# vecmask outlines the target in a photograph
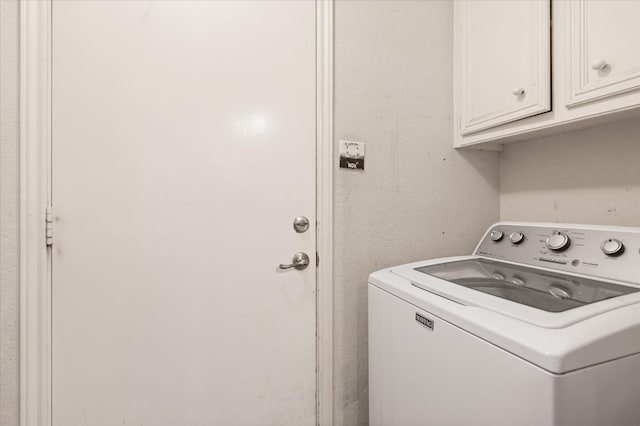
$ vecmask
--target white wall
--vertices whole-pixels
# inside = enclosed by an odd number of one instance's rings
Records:
[[[498,165],[496,152],[454,151],[452,147],[452,3],[445,1],[337,1],[335,13],[335,138],[366,142],[366,170],[362,172],[337,169],[335,177],[335,401],[335,425],[368,425],[367,338],[367,277],[372,271],[395,264],[433,257],[469,253],[486,227],[498,219]]]
[[[505,145],[500,162],[501,220],[526,220],[640,226],[640,122],[636,119],[514,144]]]
[[[18,183],[19,170],[18,137],[18,10],[17,0],[0,0],[0,7],[0,426],[13,426],[18,424],[19,378],[18,374],[19,362],[19,336],[18,321],[19,317],[18,270],[18,216],[19,212]]]

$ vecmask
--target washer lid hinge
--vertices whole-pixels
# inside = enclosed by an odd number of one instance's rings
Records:
[[[45,231],[46,229],[46,245],[48,246],[52,246],[53,242],[53,209],[51,205],[49,205],[46,210],[46,217],[45,221],[46,225]]]

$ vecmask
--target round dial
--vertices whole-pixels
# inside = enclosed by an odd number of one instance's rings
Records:
[[[509,239],[511,243],[517,245],[522,243],[525,239],[525,237],[523,233],[521,232],[514,232],[510,234]]]
[[[569,237],[563,232],[558,231],[546,239],[546,245],[550,250],[557,251],[562,251],[569,247],[570,243]]]
[[[503,238],[504,234],[502,231],[498,230],[494,230],[490,233],[490,237],[492,241],[497,242],[501,241]]]
[[[618,256],[624,252],[624,246],[622,242],[617,239],[611,238],[604,241],[601,246],[601,249],[603,253],[609,256]]]

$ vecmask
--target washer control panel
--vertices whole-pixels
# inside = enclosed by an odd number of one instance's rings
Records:
[[[517,223],[498,223],[490,228],[478,246],[474,254],[485,257],[591,276],[640,284],[640,228],[612,227],[604,227],[557,224]]]

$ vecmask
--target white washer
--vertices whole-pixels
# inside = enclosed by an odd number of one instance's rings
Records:
[[[369,373],[370,425],[494,426],[640,426],[640,228],[613,227],[542,223],[502,223],[494,224],[486,233],[471,256],[453,257],[412,263],[375,272],[369,276]]]

